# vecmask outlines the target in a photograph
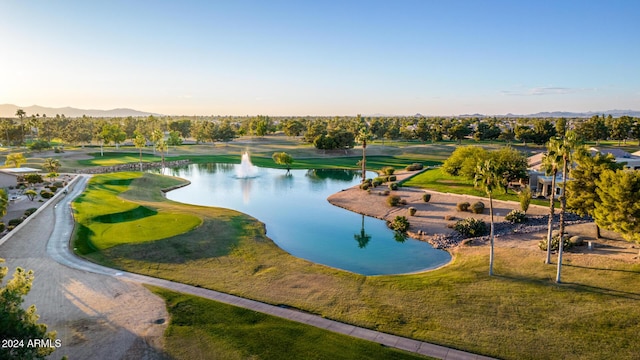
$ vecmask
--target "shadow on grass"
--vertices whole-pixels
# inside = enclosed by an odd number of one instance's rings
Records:
[[[606,271],[627,273],[636,274],[640,275],[640,271],[629,270],[617,269],[611,269],[594,267],[584,266],[569,264],[563,264],[563,266],[569,267],[586,269],[593,270]]]
[[[139,206],[134,209],[122,212],[102,215],[101,216],[97,216],[90,220],[102,223],[118,223],[137,220],[151,216],[157,215],[157,211],[144,206]]]
[[[240,236],[237,226],[238,220],[227,221],[207,219],[197,228],[186,233],[165,239],[140,243],[119,245],[102,251],[102,255],[115,262],[132,260],[147,263],[166,263],[183,264],[190,261],[209,258],[213,259],[229,255],[238,244]]]
[[[601,287],[571,282],[561,282],[559,285],[551,280],[537,279],[519,276],[494,274],[495,277],[515,282],[532,284],[542,286],[552,286],[558,288],[580,292],[584,292],[628,299],[635,300],[640,300],[640,293]]]

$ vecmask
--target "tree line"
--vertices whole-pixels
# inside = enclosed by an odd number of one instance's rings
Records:
[[[524,143],[545,144],[554,137],[561,137],[569,130],[575,131],[577,137],[589,141],[616,140],[620,143],[635,139],[640,143],[640,119],[628,116],[595,115],[590,118],[564,118],[428,117],[421,116],[399,117],[365,117],[361,116],[325,117],[294,117],[244,116],[179,118],[150,116],[105,119],[88,117],[70,118],[58,114],[52,117],[42,114],[28,115],[19,108],[15,118],[0,118],[0,140],[10,146],[33,144],[37,147],[47,146],[55,138],[66,144],[80,145],[87,144],[120,144],[128,140],[133,141],[139,133],[151,142],[154,130],[170,136],[169,145],[177,145],[187,138],[199,143],[228,142],[239,136],[254,136],[261,137],[280,132],[291,137],[298,137],[322,150],[345,150],[354,147],[359,130],[365,127],[371,135],[371,139],[382,142],[395,140],[433,142],[446,140],[460,142],[465,139],[471,138],[479,141],[498,140],[509,143],[516,140]]]

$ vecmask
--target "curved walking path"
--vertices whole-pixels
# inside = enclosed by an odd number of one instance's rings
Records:
[[[58,266],[57,271],[66,272],[60,268],[75,272],[78,278],[94,278],[100,282],[115,282],[131,286],[138,284],[145,284],[162,287],[175,291],[185,293],[268,314],[354,337],[372,341],[388,346],[436,358],[449,360],[456,359],[492,359],[486,357],[412,339],[396,336],[331,320],[319,316],[243,298],[215,291],[142,275],[119,271],[89,262],[74,255],[69,247],[69,238],[73,230],[74,222],[71,213],[70,202],[81,193],[89,177],[79,176],[76,184],[69,194],[61,199],[53,208],[55,219],[55,225],[50,234],[46,248],[47,255],[36,261],[52,262],[52,260],[65,266]],[[161,357],[162,353],[142,349],[148,358]],[[0,256],[11,258],[11,249],[5,254],[5,248],[0,242]],[[154,314],[156,321],[151,320],[150,324],[158,326],[158,319],[163,319],[163,314]],[[121,357],[115,357],[112,351],[109,356],[103,358],[126,358],[126,353]],[[89,347],[96,349],[101,344],[93,343]],[[166,312],[164,304],[160,299],[161,305],[156,305]],[[58,316],[66,317],[67,313],[63,313]],[[40,286],[34,283],[34,290]],[[91,355],[92,359],[102,358]],[[48,268],[55,268],[50,263]],[[39,217],[47,213],[43,212]],[[31,228],[38,226],[34,224]]]

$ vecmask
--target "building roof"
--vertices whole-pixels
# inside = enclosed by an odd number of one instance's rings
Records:
[[[614,156],[616,159],[627,158],[631,158],[632,154],[620,149],[599,149],[595,147],[591,147],[593,148],[589,148],[589,150],[592,154],[592,156],[595,152],[599,152],[604,155],[610,154]]]
[[[541,152],[528,157],[528,163],[529,169],[535,170],[538,171],[542,168],[542,161],[545,154],[545,153]]]
[[[39,172],[42,170],[33,168],[25,167],[21,167],[19,168],[4,168],[0,169],[0,171],[6,173],[19,175],[18,174],[32,173]]]

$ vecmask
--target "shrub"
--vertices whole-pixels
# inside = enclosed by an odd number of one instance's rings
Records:
[[[41,190],[40,195],[42,198],[47,199],[52,198],[54,194],[50,191],[45,190]]]
[[[559,247],[560,235],[556,234],[552,236],[551,243],[551,250],[553,251],[557,251]],[[567,235],[563,236],[563,250],[567,250],[571,248],[573,244],[570,242],[569,238]],[[541,250],[546,251],[547,249],[547,238],[545,237],[540,241],[538,245]]]
[[[360,189],[364,190],[368,190],[370,186],[368,182],[364,182],[360,184]]]
[[[5,230],[6,226],[3,222],[0,222],[0,232],[3,232]]]
[[[402,205],[407,205],[407,201],[404,199],[400,199],[399,204]]]
[[[47,187],[49,188],[51,192],[55,193],[57,191],[58,187],[52,185]]]
[[[414,216],[416,214],[417,210],[415,207],[409,207],[408,210],[410,216]]]
[[[457,219],[454,215],[448,214],[444,216],[444,220],[449,221],[455,220]]]
[[[467,202],[457,203],[456,207],[458,211],[468,211],[468,209],[470,205],[471,204]]]
[[[426,193],[422,195],[422,198],[424,202],[429,202],[431,198],[431,194],[427,193]]]
[[[23,222],[23,219],[19,218],[9,219],[8,224],[9,226],[14,228],[18,225]]]
[[[408,165],[405,169],[408,171],[415,171],[423,169],[423,164],[419,163],[414,163],[410,165]]]
[[[387,181],[388,181],[388,177],[386,176],[379,177],[381,176],[374,178],[373,181],[375,182],[379,182],[381,184]]]
[[[43,181],[43,179],[41,175],[39,174],[26,174],[24,177],[24,178],[26,182],[31,184],[42,183]]]
[[[37,208],[30,208],[26,210],[25,210],[24,214],[25,216],[29,216],[35,212],[36,210],[37,212]]]
[[[584,238],[581,236],[577,235],[569,238],[569,240],[573,247],[574,246],[582,246],[584,243]]]
[[[391,167],[384,167],[383,169],[382,167],[382,172],[386,175],[393,175],[395,171],[395,168]]]
[[[388,181],[396,181],[396,179],[397,179],[395,175],[389,175],[388,177]]]
[[[522,223],[526,221],[526,215],[524,211],[518,210],[513,210],[505,216],[505,220],[515,224],[516,223]]]
[[[409,229],[410,225],[409,221],[408,220],[405,216],[396,216],[393,221],[389,222],[388,225],[391,229],[400,232],[405,232]]]
[[[53,185],[59,188],[63,187],[64,185],[65,184],[61,181],[57,181],[53,183]]]
[[[518,195],[519,200],[520,202],[521,210],[525,213],[526,213],[529,207],[532,197],[531,191],[529,187],[526,187],[522,189]]]
[[[396,195],[391,195],[387,197],[387,204],[390,206],[398,206],[400,202],[401,199],[400,196]]]
[[[389,185],[389,189],[392,190],[397,190],[398,188],[398,184],[396,183],[390,183]]]
[[[482,214],[484,211],[485,207],[484,203],[477,201],[479,202],[475,202],[471,207],[471,211],[475,214]]]
[[[372,183],[373,188],[374,187],[378,186],[382,184],[382,182],[374,179]]]
[[[453,229],[458,232],[465,237],[476,237],[484,235],[487,233],[487,229],[486,225],[484,221],[473,218],[468,218],[457,221],[454,226]]]

